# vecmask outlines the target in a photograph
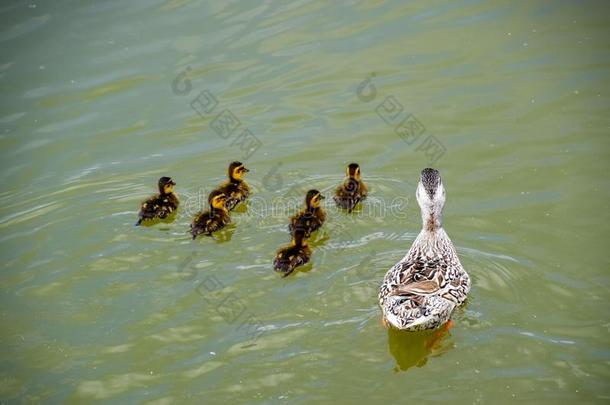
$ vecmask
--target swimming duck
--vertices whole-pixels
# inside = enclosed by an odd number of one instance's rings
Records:
[[[360,169],[359,165],[355,163],[350,163],[346,169],[346,178],[341,186],[336,189],[334,199],[339,208],[347,209],[351,214],[351,212],[359,202],[365,199],[367,195],[367,188],[361,179]]]
[[[228,172],[229,180],[217,188],[217,190],[225,194],[227,198],[226,203],[227,210],[232,210],[241,202],[246,200],[250,193],[248,185],[242,178],[249,171],[241,162],[235,161],[229,165]]]
[[[208,198],[210,209],[205,211],[199,212],[193,219],[190,231],[194,240],[199,234],[205,234],[209,236],[214,232],[221,229],[231,221],[226,207],[226,202],[227,198],[225,194],[217,190],[211,192]]]
[[[139,226],[144,220],[162,219],[166,218],[176,210],[179,204],[179,200],[175,193],[173,193],[173,187],[176,183],[169,177],[161,177],[158,181],[159,194],[153,196],[141,203],[139,214],[139,218],[135,225]]]
[[[305,231],[302,229],[297,229],[293,234],[292,240],[290,244],[278,250],[273,263],[275,271],[283,274],[284,278],[294,271],[296,267],[303,265],[309,262],[311,251],[307,244],[305,237]]]
[[[379,291],[379,301],[385,322],[398,329],[411,331],[437,328],[449,321],[453,310],[464,302],[470,289],[470,279],[460,262],[452,242],[442,227],[441,219],[445,198],[445,191],[438,170],[427,168],[422,171],[416,192],[416,197],[421,210],[423,227],[407,254],[387,272]]]
[[[320,202],[325,198],[318,190],[312,189],[307,192],[305,199],[305,209],[297,213],[290,219],[289,230],[292,236],[296,230],[303,230],[305,238],[309,238],[310,234],[320,228],[325,221],[326,215],[324,211],[320,206]]]

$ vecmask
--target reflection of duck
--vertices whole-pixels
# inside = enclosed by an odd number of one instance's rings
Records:
[[[447,324],[439,329],[414,332],[403,331],[392,328],[388,329],[388,341],[389,351],[396,361],[396,366],[395,371],[405,371],[414,366],[423,367],[427,362],[429,356],[438,356],[444,353],[450,347],[442,345],[442,340],[447,334],[449,328],[449,324]]]
[[[406,256],[388,271],[379,290],[379,302],[383,312],[384,320],[397,329],[414,331],[436,328],[448,321],[454,309],[465,301],[470,288],[470,279],[461,264],[451,241],[441,225],[441,216],[445,198],[445,192],[438,170],[427,168],[422,171],[416,193],[416,197],[421,209],[423,227]]]

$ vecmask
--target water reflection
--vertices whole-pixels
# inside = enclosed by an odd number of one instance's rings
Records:
[[[389,350],[396,361],[395,372],[405,371],[414,366],[423,367],[427,362],[429,356],[438,356],[450,350],[453,346],[449,340],[450,334],[448,333],[449,327],[446,325],[438,329],[427,331],[410,332],[397,330],[392,328],[388,329],[388,342]]]
[[[149,227],[153,227],[156,225],[162,224],[166,225],[170,224],[174,222],[176,218],[176,211],[173,212],[166,217],[164,218],[156,218],[143,221],[140,223],[136,223],[136,226]]]
[[[232,211],[233,214],[237,213],[238,214],[247,214],[248,212],[248,200],[247,200],[238,204]]]
[[[224,228],[214,233],[210,236],[215,242],[219,243],[223,243],[231,241],[236,229],[236,224],[234,223],[230,223]],[[206,236],[208,235],[203,235]]]

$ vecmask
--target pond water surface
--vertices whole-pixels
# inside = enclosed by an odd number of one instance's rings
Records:
[[[0,197],[1,398],[2,403],[145,403],[164,404],[249,402],[289,404],[436,401],[455,403],[607,403],[610,398],[610,346],[608,222],[610,14],[604,2],[434,2],[420,1],[280,2],[274,1],[5,1],[0,8],[2,55],[0,59],[2,174]],[[447,192],[444,225],[474,283],[467,304],[456,311],[448,333],[403,334],[382,328],[376,293],[385,272],[406,253],[422,224],[414,193],[420,170],[429,165],[440,169]],[[287,220],[310,187],[330,193],[351,161],[359,162],[372,194],[362,209],[350,215],[337,211],[327,198],[328,223],[314,236],[312,264],[284,280],[271,270],[274,251],[288,241]],[[215,237],[192,241],[186,232],[191,219],[233,160],[246,162],[253,200],[233,215],[233,225]],[[155,191],[158,177],[172,175],[183,204],[173,222],[134,228],[139,202]]]

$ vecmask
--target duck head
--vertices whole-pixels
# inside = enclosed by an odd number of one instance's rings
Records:
[[[325,199],[325,197],[317,190],[313,189],[308,191],[305,198],[305,202],[306,208],[311,209],[317,208],[320,206],[321,200]]]
[[[352,163],[347,166],[346,171],[346,175],[348,178],[352,178],[356,180],[360,180],[361,178],[359,165],[356,163]]]
[[[421,172],[421,176],[416,191],[416,198],[421,210],[424,227],[428,230],[432,231],[441,227],[442,211],[445,201],[445,190],[442,183],[440,174],[438,170],[430,168],[426,168]]]
[[[176,183],[169,177],[161,177],[158,182],[158,186],[160,194],[169,194],[173,192],[173,187]]]
[[[211,209],[216,210],[226,210],[225,205],[225,203],[227,199],[226,195],[220,191],[216,190],[209,194],[208,201],[211,208]]]
[[[293,233],[293,237],[291,243],[292,246],[306,246],[307,242],[305,238],[305,230],[300,228],[297,228]]]
[[[248,170],[242,163],[238,161],[234,161],[229,165],[228,172],[228,176],[231,181],[240,181],[245,174],[245,173],[249,172],[249,168]]]

